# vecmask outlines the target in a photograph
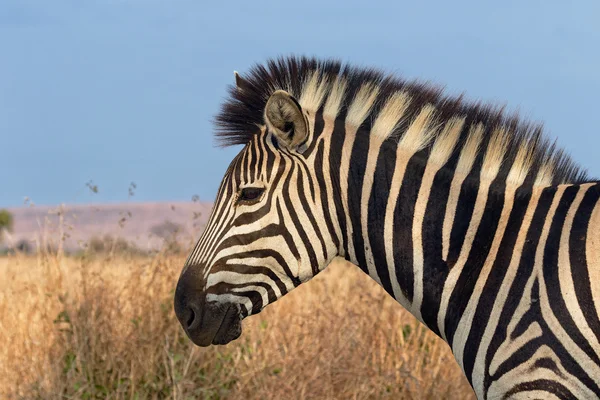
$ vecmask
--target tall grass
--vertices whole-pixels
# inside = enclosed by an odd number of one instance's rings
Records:
[[[13,255],[0,260],[0,398],[137,399],[153,398],[188,399],[310,399],[415,398],[447,399],[473,398],[472,392],[446,345],[421,325],[360,271],[345,262],[337,261],[312,281],[300,287],[263,311],[245,321],[241,338],[225,346],[196,348],[185,336],[172,311],[172,298],[175,284],[184,261],[182,256],[161,254],[151,257],[126,257],[65,258],[58,255],[41,254],[36,256]]]

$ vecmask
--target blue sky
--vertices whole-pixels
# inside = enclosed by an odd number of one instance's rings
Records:
[[[465,91],[469,97],[502,102],[536,120],[544,121],[547,131],[595,176],[600,175],[599,139],[600,47],[600,2],[580,1],[576,6],[557,1],[450,2],[354,1],[275,1],[109,0],[95,1],[75,0],[1,0],[0,7],[0,207],[21,205],[26,195],[39,204],[127,201],[130,181],[137,185],[134,201],[190,200],[196,194],[203,200],[212,200],[227,165],[239,148],[217,149],[213,138],[211,122],[233,78],[233,70],[243,71],[269,57],[294,53],[338,58],[362,65],[378,66],[411,78],[422,78],[445,84],[451,92]],[[84,184],[91,180],[100,188],[98,194],[91,194]]]

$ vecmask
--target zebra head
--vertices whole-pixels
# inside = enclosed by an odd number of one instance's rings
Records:
[[[299,102],[286,91],[276,90],[269,97],[262,113],[263,122],[227,169],[205,229],[186,262],[177,285],[174,304],[176,315],[190,339],[197,345],[226,344],[240,336],[242,318],[256,313],[324,269],[338,253],[338,243],[330,218],[326,219],[322,198],[327,195],[322,183],[323,167],[312,149],[316,139],[314,133],[315,113],[303,109]],[[242,89],[238,79],[238,91]]]

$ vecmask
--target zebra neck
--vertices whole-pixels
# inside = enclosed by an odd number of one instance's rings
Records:
[[[345,218],[340,218],[342,228],[344,257],[365,271],[399,302],[437,334],[444,333],[444,327],[439,327],[439,314],[445,284],[452,269],[458,267],[464,272],[480,270],[493,243],[502,215],[528,202],[527,195],[514,189],[507,190],[500,179],[490,182],[481,182],[476,171],[466,176],[455,176],[450,170],[428,163],[426,152],[402,154],[392,140],[374,144],[367,135],[356,135],[340,161],[341,167],[334,174],[339,173],[340,192]],[[474,282],[469,282],[461,293],[467,300],[474,289]],[[448,310],[448,318],[459,320],[460,308]],[[455,323],[442,318],[442,323],[455,327]],[[347,138],[343,146],[349,146]],[[471,254],[474,247],[479,251]]]

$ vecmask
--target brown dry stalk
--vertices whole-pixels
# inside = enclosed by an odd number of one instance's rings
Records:
[[[473,398],[473,393],[445,344],[420,324],[369,278],[353,266],[337,260],[322,274],[246,321],[242,337],[226,346],[197,348],[186,338],[172,311],[173,291],[184,257],[160,255],[150,258],[135,257],[79,259],[46,254],[38,257],[12,256],[0,259],[0,347],[0,398],[78,399],[82,398],[139,399],[148,398],[199,399],[401,399],[446,399]]]

